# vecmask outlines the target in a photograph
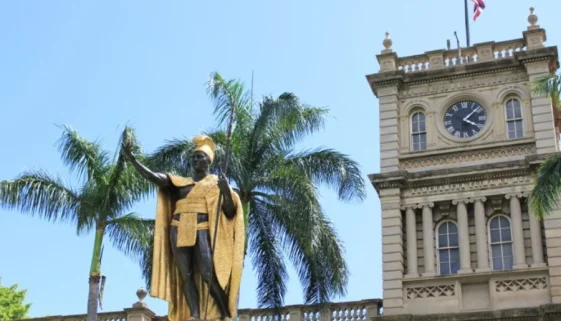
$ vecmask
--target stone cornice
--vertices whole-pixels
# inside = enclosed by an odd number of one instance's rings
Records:
[[[386,173],[374,174],[369,175],[369,179],[378,193],[382,190],[387,189],[409,189],[412,195],[429,195],[441,193],[477,190],[510,186],[515,185],[527,185],[531,184],[535,172],[538,166],[548,157],[555,155],[561,155],[561,152],[548,154],[526,156],[524,160],[510,161],[472,166],[468,166],[445,169],[429,170],[418,172],[409,172],[404,170]]]
[[[506,71],[525,70],[524,64],[539,61],[554,60],[558,59],[556,47],[546,47],[538,49],[514,52],[512,57],[484,62],[475,62],[475,63],[425,71],[421,72],[407,72],[400,70],[371,74],[366,77],[374,94],[377,95],[377,88],[395,84],[402,86],[408,86],[443,81],[447,81],[491,74],[495,74]],[[519,81],[525,79],[514,79],[511,81]]]
[[[454,168],[429,170],[420,172],[408,172],[404,170],[393,172],[369,175],[370,180],[375,189],[379,192],[383,189],[397,188],[404,189],[429,188],[433,186],[441,186],[453,184],[470,183],[515,178],[522,182],[533,175],[537,166],[545,159],[546,155],[531,155],[522,160],[516,161],[510,161],[472,166],[467,166]]]
[[[448,151],[442,151],[439,153],[432,153],[406,154],[400,157],[400,164],[403,169],[419,168],[464,162],[483,160],[494,158],[518,156],[525,156],[535,154],[536,149],[534,140],[525,140],[514,144],[492,144],[488,146],[477,146],[477,149],[471,150],[467,148],[461,149],[456,148]]]

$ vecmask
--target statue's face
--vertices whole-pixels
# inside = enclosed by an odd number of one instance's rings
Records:
[[[191,165],[194,171],[197,172],[206,171],[209,169],[210,165],[210,160],[208,156],[203,152],[199,151],[195,151],[191,156]]]

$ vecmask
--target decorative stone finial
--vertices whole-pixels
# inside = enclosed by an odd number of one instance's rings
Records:
[[[392,52],[392,50],[391,48],[393,43],[390,37],[389,31],[385,33],[385,38],[383,42],[383,44],[385,48],[386,49],[382,50],[382,53],[387,53]]]
[[[527,28],[530,30],[531,29],[538,29],[539,27],[540,26],[536,24],[538,20],[538,16],[535,14],[534,13],[534,7],[530,7],[530,14],[528,17],[528,21],[530,24],[531,25]]]
[[[147,306],[145,302],[143,302],[143,301],[147,294],[147,291],[143,288],[141,288],[136,291],[137,298],[138,296],[139,301],[133,304],[133,308],[146,308]]]

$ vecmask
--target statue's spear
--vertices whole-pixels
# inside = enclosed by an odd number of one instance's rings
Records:
[[[235,101],[233,101],[229,111],[229,118],[228,122],[225,146],[224,157],[222,168],[218,171],[226,176],[227,171],[229,163],[230,150],[231,146],[231,139],[237,106]],[[219,193],[216,212],[217,214],[214,231],[212,246],[213,249],[211,265],[211,271],[215,272],[214,271],[214,255],[215,253],[214,248],[216,245],[217,233],[218,235],[219,222],[221,217],[220,213],[223,199],[223,195],[220,191]],[[205,302],[205,315],[204,319],[206,320],[208,309],[208,305],[210,293],[210,288],[208,291]]]

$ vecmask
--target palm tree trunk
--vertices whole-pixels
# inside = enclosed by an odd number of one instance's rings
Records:
[[[100,269],[101,263],[100,261],[101,249],[104,233],[105,228],[97,226],[95,234],[94,246],[90,271],[89,282],[89,287],[87,309],[87,321],[97,321],[97,313],[99,292],[99,288],[101,276]]]
[[[245,240],[244,255],[247,254],[247,248],[248,240],[247,236],[248,232],[247,230],[249,213],[250,209],[250,205],[249,201],[242,201],[242,205],[244,217],[244,220]]]

